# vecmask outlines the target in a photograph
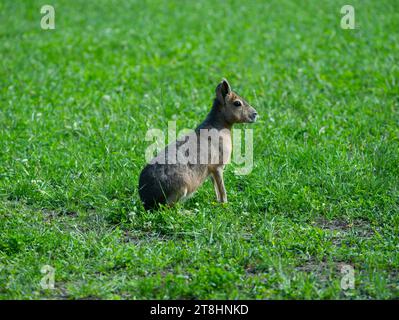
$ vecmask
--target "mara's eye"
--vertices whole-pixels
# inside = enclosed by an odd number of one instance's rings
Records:
[[[234,103],[234,106],[238,107],[242,105],[240,101],[239,100],[235,100],[237,101],[234,101],[233,105]]]

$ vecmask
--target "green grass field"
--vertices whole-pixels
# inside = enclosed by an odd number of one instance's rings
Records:
[[[355,8],[356,30],[340,29],[342,1],[83,1],[7,1],[0,3],[0,299],[225,299],[398,299],[399,292],[399,3],[395,1],[350,1]],[[138,196],[138,176],[145,163],[145,150],[151,143],[144,140],[147,130],[153,128],[167,129],[168,121],[176,120],[178,129],[194,127],[204,118],[211,106],[215,86],[225,76],[234,89],[256,107],[261,117],[257,123],[236,128],[252,128],[254,133],[254,169],[247,177],[234,175],[235,164],[228,166],[225,175],[229,204],[217,204],[211,182],[207,181],[191,200],[170,209],[145,213]],[[43,4],[55,5],[56,30],[42,30],[40,9]],[[342,290],[342,265],[351,265],[355,271],[355,289]],[[43,265],[55,267],[55,289],[41,289]]]

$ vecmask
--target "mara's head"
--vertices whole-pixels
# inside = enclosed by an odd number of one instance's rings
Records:
[[[244,99],[234,92],[232,91],[230,86],[227,80],[223,79],[216,88],[216,98],[218,102],[220,110],[222,113],[224,118],[227,122],[231,124],[236,123],[251,123],[255,122],[258,114],[254,108],[247,103]]]

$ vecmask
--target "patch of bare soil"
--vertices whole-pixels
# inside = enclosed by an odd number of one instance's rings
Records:
[[[314,224],[323,230],[327,230],[332,232],[334,236],[333,241],[333,245],[339,245],[344,237],[348,235],[353,235],[360,238],[369,238],[373,236],[374,232],[369,222],[362,220],[357,220],[350,222],[342,219],[328,220],[324,217],[320,217],[320,218],[316,220]]]
[[[46,221],[50,221],[61,216],[66,216],[74,218],[78,216],[78,213],[74,211],[64,210],[58,211],[54,210],[42,209],[42,212],[44,217]]]
[[[124,230],[124,233],[123,242],[138,245],[154,241],[161,242],[170,240],[171,238],[164,235],[162,235],[158,233],[133,232],[130,230]]]

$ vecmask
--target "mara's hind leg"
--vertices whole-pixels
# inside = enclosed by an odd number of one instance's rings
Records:
[[[187,188],[183,187],[185,188],[183,188],[172,193],[167,197],[166,201],[169,206],[172,206],[177,202],[184,199],[187,195]]]

